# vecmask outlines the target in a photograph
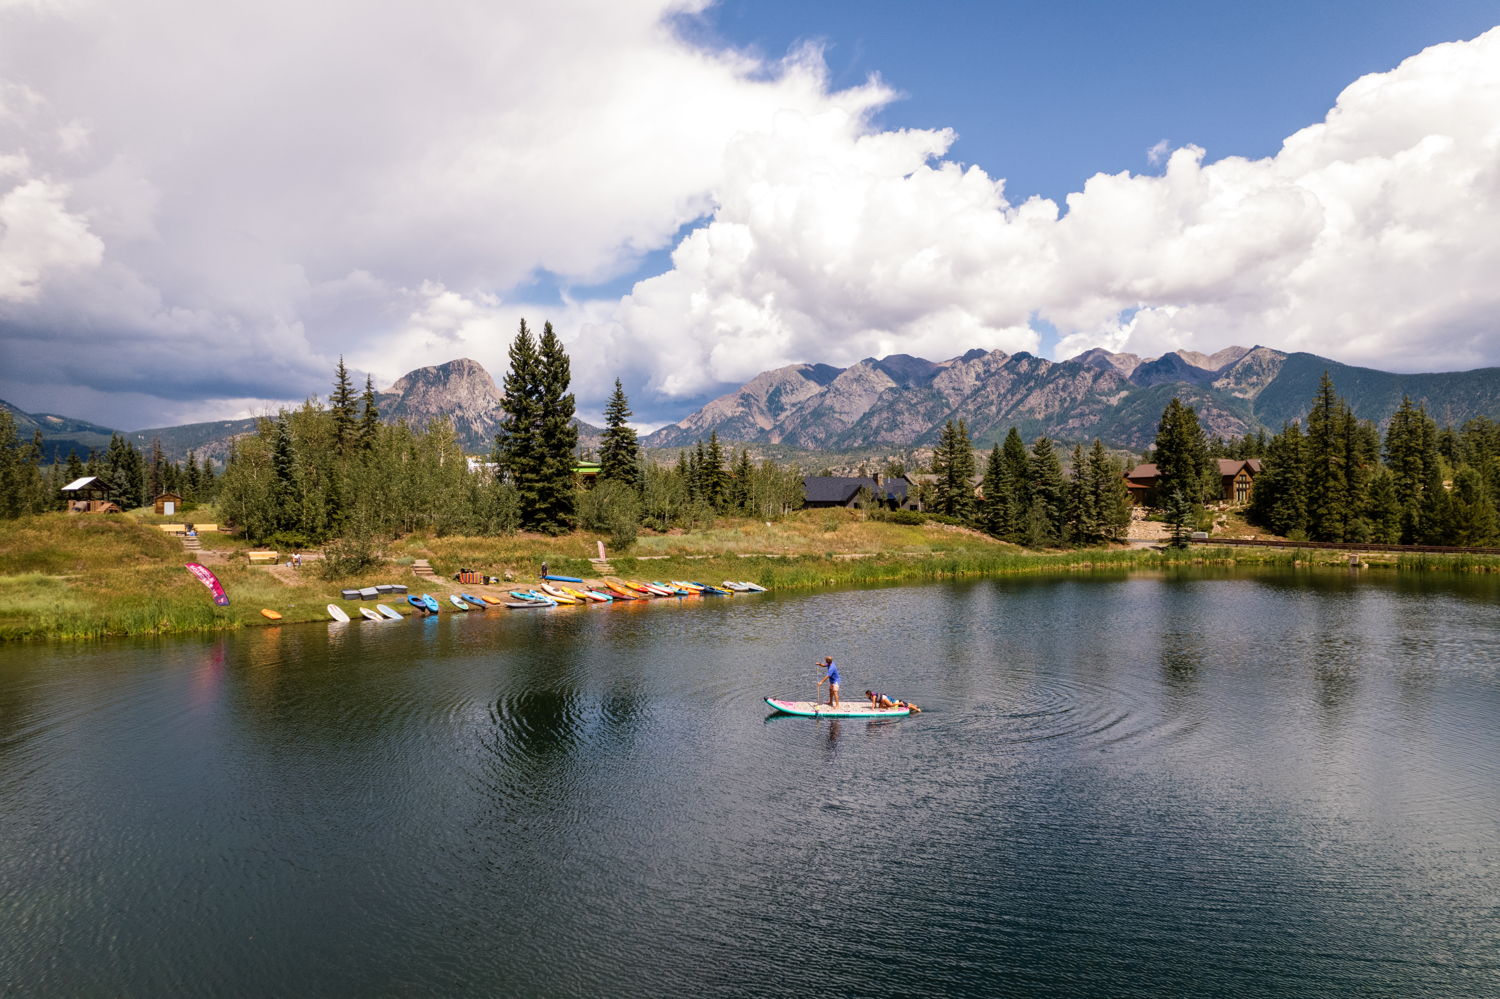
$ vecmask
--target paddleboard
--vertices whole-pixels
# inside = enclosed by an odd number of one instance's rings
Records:
[[[823,703],[806,701],[795,701],[765,697],[765,702],[775,710],[786,714],[810,717],[843,718],[866,717],[870,718],[906,716],[910,714],[909,708],[876,708],[866,700],[842,703],[837,708]]]
[[[385,620],[382,615],[362,606],[359,610],[364,618],[377,622],[382,622]]]
[[[376,609],[388,619],[395,620],[401,619],[401,615],[391,607],[385,604],[379,604]]]
[[[540,577],[547,580],[576,583],[583,583],[582,578],[559,575],[545,575]]]
[[[329,614],[334,621],[345,623],[349,622],[350,618],[344,610],[335,604],[330,603],[326,608]]]
[[[260,611],[261,615],[272,621],[281,620],[283,615],[277,611],[267,608]]]

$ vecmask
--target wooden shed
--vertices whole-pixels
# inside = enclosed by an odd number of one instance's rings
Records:
[[[180,512],[183,504],[183,497],[175,493],[165,492],[156,497],[154,503],[155,514],[172,516]]]

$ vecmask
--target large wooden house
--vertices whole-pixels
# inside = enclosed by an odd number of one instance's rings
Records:
[[[890,509],[918,509],[914,492],[907,477],[901,476],[886,477],[878,476],[804,476],[804,508],[854,507],[859,505],[862,489],[870,501]]]
[[[1217,501],[1234,506],[1243,506],[1249,502],[1254,479],[1261,469],[1261,461],[1257,459],[1217,459],[1216,463],[1220,485]],[[1159,473],[1155,463],[1143,463],[1126,473],[1126,484],[1134,504],[1144,506],[1156,506],[1159,502],[1156,492]]]

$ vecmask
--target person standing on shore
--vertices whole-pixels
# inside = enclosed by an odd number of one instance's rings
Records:
[[[831,656],[825,656],[823,660],[816,665],[826,670],[826,675],[817,683],[820,688],[824,682],[829,683],[829,694],[828,705],[833,706],[839,706],[839,690],[840,676],[837,665]]]

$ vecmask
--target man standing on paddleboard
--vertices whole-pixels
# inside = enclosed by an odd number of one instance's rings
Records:
[[[819,687],[826,681],[829,685],[829,696],[828,705],[833,706],[839,706],[839,691],[840,675],[836,664],[831,656],[825,656],[823,660],[815,665],[826,668],[826,675],[818,683]]]

